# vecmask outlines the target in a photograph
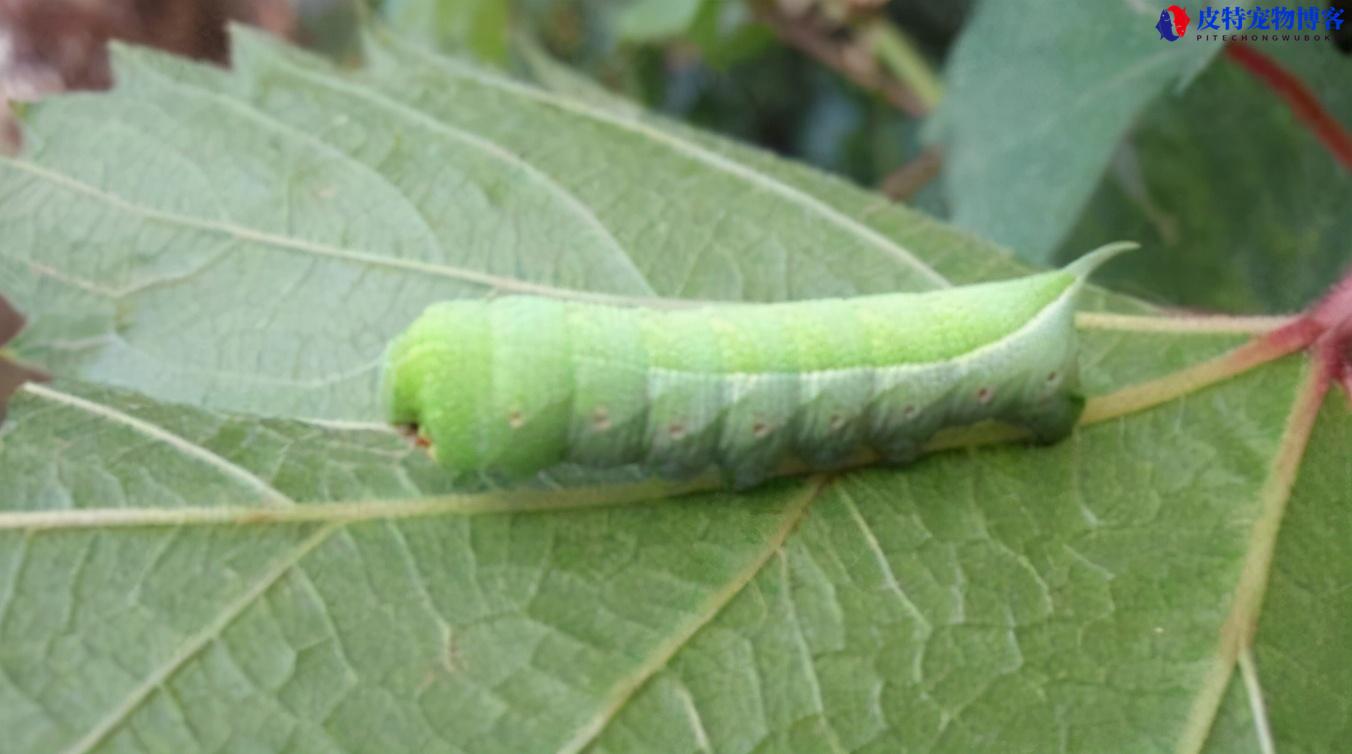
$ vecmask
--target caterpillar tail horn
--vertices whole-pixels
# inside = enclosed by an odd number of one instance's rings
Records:
[[[1083,284],[1091,274],[1108,261],[1123,253],[1140,248],[1140,244],[1133,241],[1117,241],[1100,246],[1086,253],[1066,266],[1065,269],[1079,279],[1079,284]]]

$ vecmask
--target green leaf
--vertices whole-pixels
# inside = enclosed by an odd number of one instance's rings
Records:
[[[617,31],[622,38],[634,41],[641,41],[665,38],[677,35],[683,32],[694,22],[705,0],[630,0],[619,12],[616,21]]]
[[[1349,572],[1352,568],[1346,544],[1352,536],[1352,516],[1327,508],[1327,501],[1347,500],[1352,481],[1352,421],[1347,402],[1334,399],[1325,406],[1312,434],[1304,472],[1291,493],[1274,556],[1274,566],[1253,649],[1258,678],[1263,687],[1274,733],[1281,746],[1294,751],[1336,751],[1352,732],[1352,700],[1339,690],[1352,688],[1352,648],[1335,627],[1351,625],[1352,603],[1347,598]],[[1321,616],[1314,624],[1302,619],[1303,615]]]
[[[686,38],[699,47],[702,62],[716,69],[725,69],[763,53],[775,44],[774,34],[757,21],[748,4],[740,0],[703,0],[699,12],[688,28]]]
[[[1228,58],[1211,65],[1183,95],[1163,95],[1147,111],[1117,155],[1084,214],[1059,252],[1061,260],[1078,257],[1086,241],[1107,237],[1137,238],[1149,251],[1109,271],[1103,278],[1182,305],[1232,311],[1288,311],[1297,309],[1322,292],[1352,256],[1352,183],[1345,169],[1277,94]],[[1340,123],[1352,122],[1351,78],[1346,60],[1327,42],[1261,44],[1255,48],[1302,81]]]
[[[382,0],[379,5],[380,16],[393,30],[432,47],[452,52],[467,52],[486,62],[503,63],[507,59],[509,29],[512,9],[509,0],[456,0],[450,3],[439,0]]]
[[[945,97],[936,116],[935,135],[944,145],[946,189],[955,224],[1014,248],[1022,258],[1046,265],[1078,216],[1133,120],[1158,94],[1193,77],[1221,47],[1220,43],[1185,37],[1171,44],[1154,30],[1162,6],[1129,2],[1101,3],[1066,3],[1044,0],[1034,3],[981,2],[950,55],[945,72]]]
[[[457,491],[429,459],[374,419],[372,370],[385,341],[429,300],[535,286],[560,294],[765,300],[929,287],[1019,273],[995,248],[830,178],[622,107],[546,93],[395,44],[370,72],[344,77],[302,54],[244,35],[231,73],[120,49],[117,91],[61,98],[37,109],[26,158],[0,162],[0,287],[31,319],[15,351],[50,367],[61,379],[20,389],[0,430],[0,727],[14,751],[899,751],[1153,751],[1258,749],[1268,727],[1280,749],[1331,750],[1343,739],[1336,712],[1346,686],[1345,603],[1349,416],[1341,397],[1320,408],[1319,373],[1304,355],[1233,356],[1267,321],[1098,314],[1084,318],[1082,362],[1096,420],[1056,446],[997,445],[936,453],[910,467],[781,480],[747,494],[708,492],[664,499],[660,485]],[[1246,685],[1235,668],[1252,654],[1258,681]],[[1124,299],[1097,296],[1096,306],[1145,311]],[[1256,726],[1250,700],[1263,698],[1268,726]]]

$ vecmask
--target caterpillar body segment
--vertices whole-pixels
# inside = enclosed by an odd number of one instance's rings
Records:
[[[812,468],[833,468],[867,447],[888,463],[909,463],[939,429],[993,419],[1025,428],[1043,442],[1068,435],[1082,410],[1073,319],[1076,295],[1089,272],[1130,244],[1114,244],[1095,251],[1064,269],[1012,280],[930,292],[768,304],[720,304],[690,309],[647,309],[526,296],[435,303],[390,345],[383,384],[391,422],[416,427],[440,464],[454,473],[510,481],[565,463],[603,469],[638,464],[659,475],[681,478],[718,466],[738,488],[755,485],[782,464],[795,459]]]

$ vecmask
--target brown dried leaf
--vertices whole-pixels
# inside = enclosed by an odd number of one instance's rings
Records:
[[[0,421],[3,421],[6,404],[9,398],[25,381],[44,381],[49,377],[44,373],[32,368],[23,366],[6,359],[0,350]],[[0,347],[15,337],[23,327],[25,321],[21,314],[12,307],[3,296],[0,296]]]
[[[107,0],[0,0],[0,96],[29,101],[63,89],[102,89],[112,85],[105,43],[111,38],[159,48],[185,56],[224,63],[229,58],[225,25],[231,20],[252,24],[283,37],[294,36],[296,16],[284,0]]]
[[[0,101],[0,155],[11,156],[17,155],[22,146],[22,134],[17,119],[7,103]]]

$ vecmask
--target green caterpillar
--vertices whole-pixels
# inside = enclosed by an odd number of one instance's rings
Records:
[[[739,489],[758,483],[782,464],[796,459],[815,469],[837,467],[861,449],[872,449],[885,462],[904,463],[915,458],[931,435],[945,427],[996,419],[1028,430],[1039,441],[1052,442],[1070,433],[1081,411],[1073,314],[1076,295],[1090,271],[1132,243],[1102,246],[1064,269],[1008,281],[930,292],[769,304],[718,304],[677,310],[613,306],[524,295],[435,303],[390,345],[382,384],[391,422],[414,430],[440,464],[453,472],[509,482],[566,462],[596,469],[636,464],[663,476],[686,478],[716,464]]]

